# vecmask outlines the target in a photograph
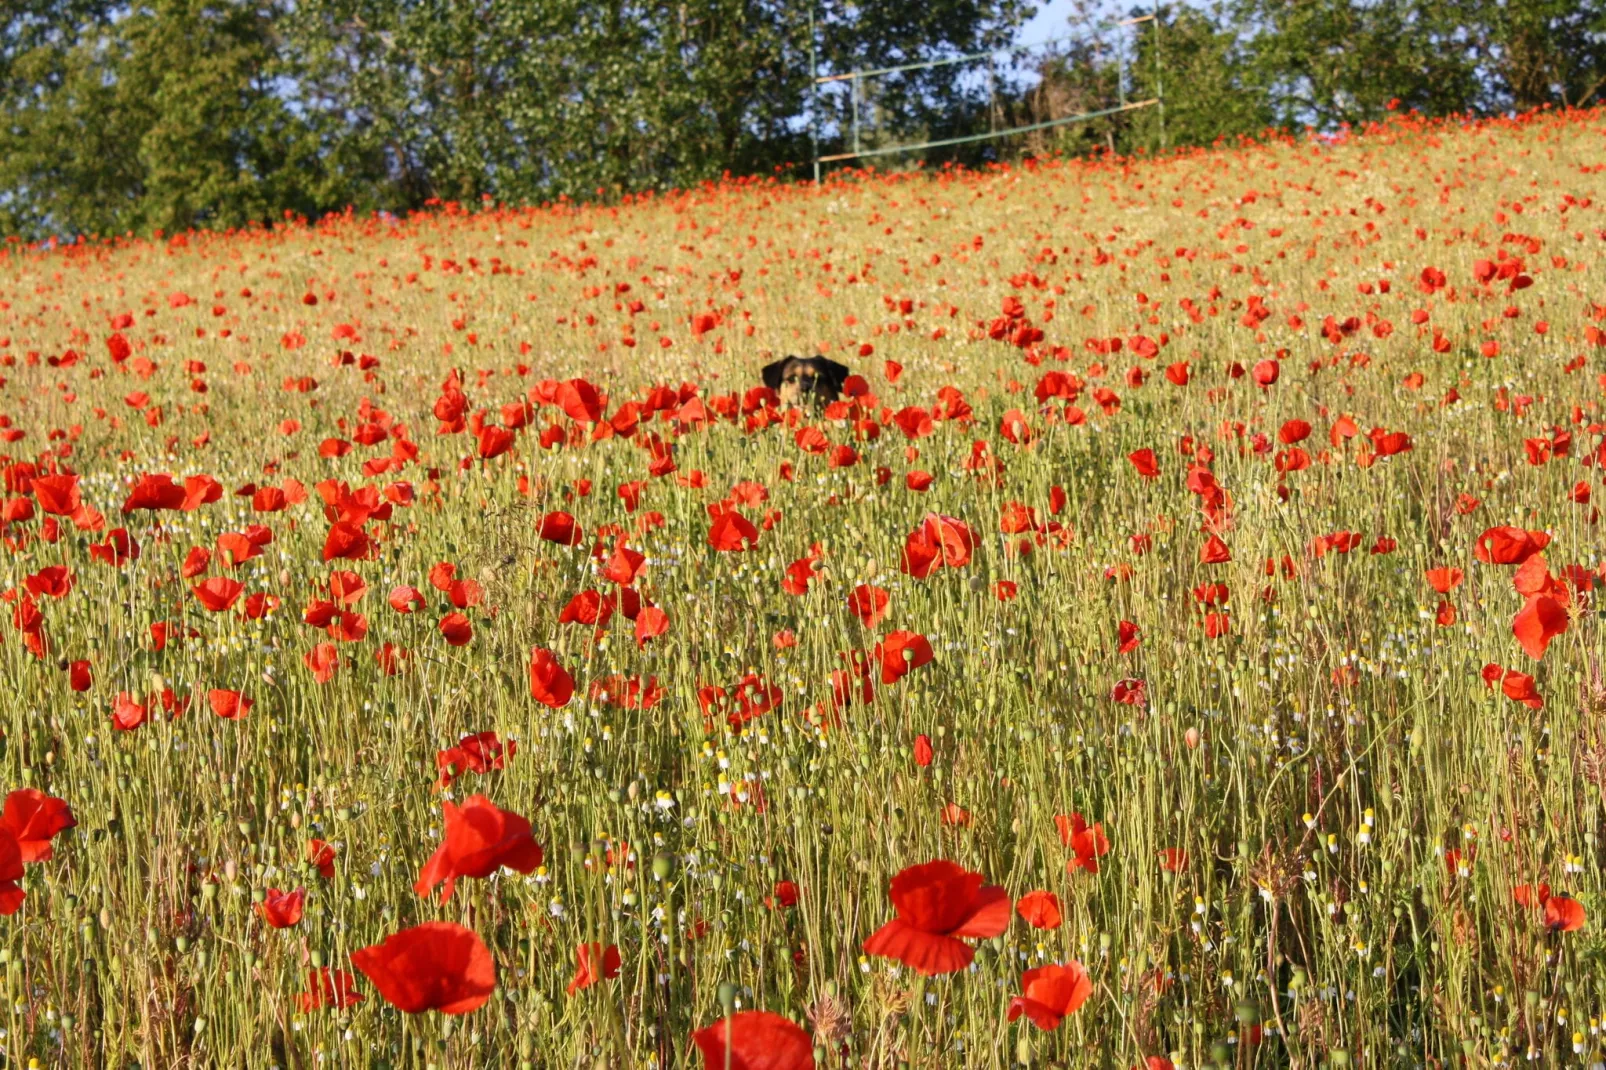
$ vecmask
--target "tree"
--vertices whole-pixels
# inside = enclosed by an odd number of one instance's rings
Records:
[[[1277,124],[1293,128],[1309,125],[1324,129],[1382,119],[1396,106],[1436,115],[1472,111],[1484,103],[1484,91],[1472,51],[1469,31],[1460,21],[1454,0],[1238,0],[1234,17],[1246,30],[1247,60],[1256,83],[1266,87]]]
[[[13,232],[72,234],[181,229],[197,225],[235,226],[287,210],[314,213],[340,207],[345,188],[326,166],[322,143],[306,118],[295,113],[280,91],[272,7],[215,0],[155,0],[113,16],[98,10],[87,25],[55,27],[9,62],[5,103],[8,121],[0,135],[0,171],[11,194],[0,206],[0,225]]]
[[[1153,149],[1178,145],[1208,145],[1219,139],[1258,135],[1277,121],[1262,72],[1251,65],[1240,37],[1225,26],[1225,13],[1220,5],[1208,10],[1173,4],[1158,9],[1155,22],[1142,27],[1131,69],[1132,88],[1129,95],[1138,100],[1161,98],[1164,107],[1133,113],[1126,144],[1130,148]]]
[[[1601,102],[1606,85],[1606,5],[1596,0],[1469,0],[1460,7],[1466,25],[1477,28],[1474,43],[1481,62],[1497,84],[1501,102],[1520,112],[1544,105],[1580,107]]]

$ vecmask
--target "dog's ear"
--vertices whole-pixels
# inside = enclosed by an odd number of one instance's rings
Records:
[[[773,362],[763,368],[761,374],[764,385],[771,390],[778,390],[782,383],[785,366],[792,358],[784,357],[779,360]]]
[[[848,367],[837,362],[826,358],[817,358],[819,363],[832,383],[835,390],[841,391],[846,379],[851,373]]]

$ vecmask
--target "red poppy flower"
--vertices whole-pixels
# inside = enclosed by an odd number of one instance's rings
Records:
[[[910,671],[933,661],[934,653],[928,638],[918,633],[900,630],[891,632],[875,648],[875,654],[881,665],[881,683],[886,684],[895,683]]]
[[[1181,848],[1171,847],[1159,851],[1159,858],[1162,869],[1168,872],[1177,873],[1184,872],[1188,867],[1190,859],[1187,851]]]
[[[1140,631],[1137,625],[1129,621],[1122,620],[1118,624],[1118,653],[1128,653],[1140,646],[1141,638]]]
[[[1309,436],[1312,430],[1311,426],[1307,421],[1296,419],[1291,419],[1284,422],[1278,433],[1279,440],[1282,444],[1290,446],[1302,441]]]
[[[247,597],[242,606],[243,613],[248,620],[260,620],[279,606],[281,602],[278,596],[264,592],[257,592]]]
[[[450,1015],[468,1014],[483,1005],[494,991],[496,979],[495,963],[488,949],[475,932],[452,922],[427,922],[387,937],[381,944],[369,946],[352,953],[352,963],[374,984],[386,1001],[406,1013],[415,1014],[434,1009]]]
[[[365,596],[369,589],[367,583],[357,574],[348,570],[337,570],[330,575],[328,582],[329,593],[332,600],[347,608],[354,606]]]
[[[610,944],[604,948],[600,943],[583,943],[576,946],[576,971],[566,988],[567,995],[572,996],[578,991],[589,987],[602,980],[618,977],[621,967],[621,955],[616,945]]]
[[[74,584],[74,576],[65,566],[56,565],[43,568],[25,579],[25,588],[33,595],[42,597],[65,598],[71,591]]]
[[[666,634],[670,628],[670,621],[667,613],[657,606],[648,606],[641,609],[635,619],[635,639],[639,650],[650,640]]]
[[[1146,686],[1145,681],[1138,679],[1124,679],[1119,681],[1112,687],[1111,700],[1118,703],[1142,707],[1147,705]]]
[[[1544,901],[1544,920],[1546,927],[1552,931],[1571,932],[1582,930],[1586,921],[1586,912],[1582,903],[1568,896],[1562,895],[1551,895]]]
[[[924,768],[929,767],[934,759],[934,753],[929,736],[922,734],[916,737],[913,748],[913,756],[917,766]]]
[[[963,567],[969,563],[977,540],[975,534],[968,525],[952,517],[934,513],[927,513],[920,526],[928,542],[940,549],[943,565],[950,567]]]
[[[543,852],[532,836],[530,822],[517,814],[499,809],[484,795],[472,795],[460,807],[448,800],[443,802],[444,828],[441,844],[424,866],[413,890],[421,896],[429,896],[436,886],[444,883],[442,902],[449,900],[459,877],[484,878],[504,866],[521,873],[530,873],[542,863]]]
[[[758,529],[738,511],[733,507],[725,507],[715,516],[708,535],[708,543],[715,550],[726,552],[741,552],[756,548],[759,536]]]
[[[322,553],[322,559],[326,562],[339,559],[356,560],[369,556],[372,546],[371,541],[360,525],[346,521],[338,521],[331,526]]]
[[[1509,699],[1523,704],[1534,710],[1543,709],[1544,700],[1537,690],[1534,677],[1508,668],[1501,680],[1502,691]]]
[[[1011,999],[1007,1018],[1013,1022],[1024,1014],[1040,1029],[1050,1031],[1056,1029],[1063,1019],[1080,1008],[1092,992],[1091,981],[1080,963],[1074,961],[1064,965],[1053,964],[1026,971],[1022,977],[1023,995]]]
[[[114,700],[112,715],[114,728],[124,731],[132,731],[144,723],[148,715],[148,706],[141,704],[128,692],[118,692]]]
[[[72,516],[82,505],[78,484],[79,476],[71,474],[49,476],[34,476],[31,482],[33,494],[41,510],[49,515]]]
[[[1161,475],[1156,455],[1152,448],[1144,448],[1132,452],[1127,455],[1128,460],[1136,470],[1141,477],[1152,479]]]
[[[101,561],[116,568],[121,568],[131,561],[140,558],[141,550],[139,543],[124,528],[116,528],[107,532],[105,542],[91,545],[89,551],[91,559]]]
[[[316,683],[323,684],[332,679],[339,666],[340,661],[338,651],[334,644],[326,642],[318,644],[303,656],[303,662],[312,674]]]
[[[1569,624],[1568,608],[1571,603],[1571,594],[1566,583],[1551,577],[1542,554],[1536,553],[1526,559],[1517,570],[1513,580],[1515,589],[1526,598],[1524,605],[1512,621],[1513,634],[1528,655],[1537,660],[1543,655],[1551,640],[1567,631]]]
[[[550,650],[538,647],[532,649],[529,674],[532,697],[546,706],[556,709],[564,707],[571,699],[574,689],[574,681]]]
[[[89,690],[93,683],[93,674],[89,661],[82,659],[71,661],[68,669],[69,675],[69,687],[76,692],[84,692]]]
[[[308,970],[308,990],[297,995],[298,1010],[304,1014],[319,1009],[343,1010],[365,999],[354,990],[355,977],[347,971],[323,967]]]
[[[1015,581],[1001,580],[994,583],[992,589],[995,598],[1001,602],[1011,602],[1018,596],[1018,586]]]
[[[231,608],[243,590],[244,584],[227,577],[213,577],[194,587],[193,592],[204,608],[211,612],[222,612]]]
[[[1566,632],[1569,624],[1569,617],[1565,603],[1545,594],[1529,596],[1512,621],[1512,633],[1527,655],[1536,660],[1542,657],[1552,639]],[[1530,560],[1540,560],[1536,557]]]
[[[393,609],[399,613],[406,614],[411,613],[414,607],[423,608],[426,603],[423,595],[417,588],[410,586],[398,586],[391,591],[387,600]]]
[[[1460,568],[1445,566],[1427,570],[1425,574],[1427,580],[1436,592],[1442,595],[1446,595],[1459,586],[1465,576]]]
[[[214,713],[221,718],[235,720],[243,719],[255,702],[237,691],[222,689],[211,689],[208,693],[208,702]]]
[[[704,1070],[812,1070],[816,1067],[811,1036],[798,1025],[779,1015],[763,1011],[743,1011],[692,1033],[692,1041],[702,1055]]]
[[[264,900],[255,905],[256,912],[273,928],[280,929],[296,926],[302,918],[306,894],[305,888],[298,888],[291,892],[281,892],[278,888],[266,888]]]
[[[1539,883],[1536,887],[1526,884],[1518,885],[1513,888],[1513,899],[1517,905],[1525,908],[1536,907],[1542,907],[1552,894],[1548,883]]]
[[[460,647],[469,643],[473,637],[473,630],[471,622],[463,613],[454,612],[442,618],[438,626],[439,631],[449,644],[454,647]]]
[[[334,846],[319,839],[314,838],[308,841],[306,848],[306,859],[317,868],[321,877],[325,879],[333,879],[335,875],[334,865],[336,854]]]
[[[889,892],[897,916],[883,926],[864,943],[864,950],[871,955],[895,959],[927,976],[957,972],[969,965],[975,950],[963,942],[962,937],[986,939],[1000,935],[1009,927],[1010,899],[1004,888],[983,885],[983,877],[945,859],[906,868],[892,879]]]
[[[122,512],[126,514],[137,509],[152,511],[165,510],[179,510],[185,507],[186,498],[185,487],[175,483],[170,474],[144,474],[136,483],[122,506]]]
[[[607,623],[612,616],[615,599],[611,594],[603,594],[599,591],[579,591],[557,615],[557,623],[581,623],[599,628],[607,627]]]
[[[26,896],[19,883],[24,878],[25,870],[21,849],[15,836],[8,827],[0,826],[0,915],[9,916],[21,908]]]
[[[860,583],[850,594],[847,601],[850,609],[861,621],[866,628],[874,628],[881,622],[886,613],[890,599],[888,592],[881,588]]]
[[[1074,855],[1067,863],[1067,872],[1074,872],[1079,869],[1096,874],[1099,868],[1098,858],[1108,853],[1110,848],[1101,823],[1089,824],[1080,813],[1074,812],[1070,815],[1056,815],[1054,820],[1063,845],[1072,849]]]
[[[783,592],[796,596],[801,596],[807,593],[810,584],[818,575],[816,568],[817,559],[813,555],[793,561],[785,571],[785,575],[780,584]]]
[[[1489,528],[1479,535],[1474,545],[1475,556],[1480,562],[1498,564],[1521,564],[1534,554],[1539,553],[1550,543],[1550,535],[1540,531],[1530,531],[1510,526]]]
[[[538,527],[538,534],[543,540],[567,546],[577,546],[583,538],[583,529],[571,514],[561,511],[554,511],[544,514]]]
[[[1027,924],[1036,929],[1051,930],[1059,928],[1063,920],[1059,898],[1054,893],[1044,890],[1038,890],[1027,893],[1016,902],[1016,910]]]
[[[645,555],[620,543],[602,570],[602,576],[622,586],[632,584],[643,572],[646,561]]]
[[[1211,535],[1201,549],[1199,557],[1200,562],[1204,564],[1220,564],[1232,561],[1230,549],[1218,535]]]
[[[11,832],[18,845],[22,861],[28,863],[49,861],[53,855],[52,840],[56,834],[77,824],[69,806],[65,801],[48,795],[37,789],[25,788],[12,791],[6,798],[0,825]]]
[[[517,743],[510,739],[504,744],[495,732],[487,731],[463,736],[455,746],[438,751],[436,761],[441,776],[440,787],[449,786],[453,779],[467,772],[484,773],[505,768],[505,760],[517,754]]]

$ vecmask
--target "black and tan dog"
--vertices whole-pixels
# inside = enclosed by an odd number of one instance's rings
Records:
[[[844,383],[851,372],[846,366],[823,357],[803,357],[789,356],[765,366],[762,370],[763,384],[778,393],[782,406],[818,406],[837,400]]]

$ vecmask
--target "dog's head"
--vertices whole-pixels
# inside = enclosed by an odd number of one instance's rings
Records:
[[[783,358],[764,367],[762,373],[764,385],[777,392],[783,405],[796,406],[823,404],[836,400],[849,373],[847,366],[822,357],[792,357]]]

